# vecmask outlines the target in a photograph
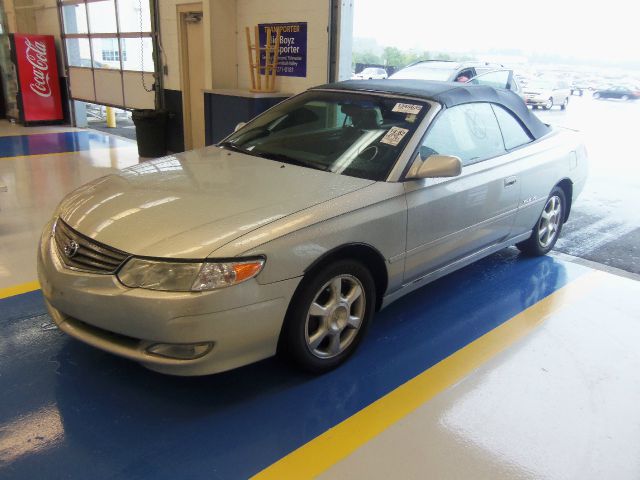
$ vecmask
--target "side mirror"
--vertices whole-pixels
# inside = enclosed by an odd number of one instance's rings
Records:
[[[413,179],[451,177],[460,176],[462,169],[462,163],[459,157],[447,155],[431,155],[423,162],[419,155],[416,159],[406,178]]]
[[[237,124],[234,129],[234,132],[236,132],[240,129],[246,125],[246,122],[241,122]]]

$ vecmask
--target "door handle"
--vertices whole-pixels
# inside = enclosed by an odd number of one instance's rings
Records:
[[[504,180],[504,187],[508,187],[513,185],[516,184],[517,180],[517,177],[513,176],[505,179]]]

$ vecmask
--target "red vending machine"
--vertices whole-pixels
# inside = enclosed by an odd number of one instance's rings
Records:
[[[10,34],[11,54],[17,76],[18,92],[16,98],[19,122],[27,125],[35,123],[54,123],[64,120],[61,97],[54,38],[50,35],[15,34]]]

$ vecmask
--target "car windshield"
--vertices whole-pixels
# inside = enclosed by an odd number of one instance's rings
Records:
[[[220,143],[221,147],[273,160],[346,175],[374,180],[382,180],[386,178],[401,152],[429,108],[426,102],[350,92],[309,91],[280,104],[261,115]]]
[[[366,68],[360,73],[365,74],[376,74],[378,73],[378,69],[374,68]]]

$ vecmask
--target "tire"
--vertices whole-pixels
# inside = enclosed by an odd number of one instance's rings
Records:
[[[596,92],[594,92],[592,96],[592,97],[597,99],[600,98],[600,93]]]
[[[553,99],[554,98],[550,97],[547,102],[543,107],[546,110],[550,110],[553,106],[554,104]]]
[[[560,108],[562,109],[560,110],[566,110],[567,107],[569,102],[569,98],[567,97],[566,97]]]
[[[292,300],[286,316],[280,340],[279,351],[287,356],[300,368],[312,373],[322,373],[333,369],[340,365],[355,351],[365,334],[375,310],[376,289],[374,280],[369,270],[360,263],[352,260],[339,260],[323,267],[303,279]]]
[[[623,95],[621,98],[622,101],[627,101],[629,100],[629,96],[627,95]]]
[[[554,246],[561,232],[564,221],[566,205],[566,198],[563,190],[559,187],[554,187],[547,200],[540,216],[532,230],[530,238],[516,245],[519,250],[523,253],[530,256],[539,256],[546,255]]]

